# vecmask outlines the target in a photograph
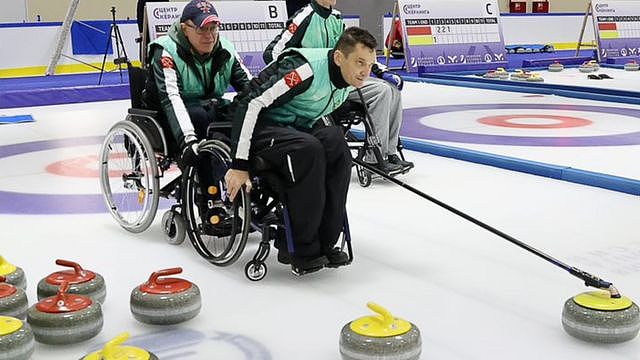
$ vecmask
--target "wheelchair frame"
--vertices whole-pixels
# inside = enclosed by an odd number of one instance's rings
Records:
[[[384,177],[358,164],[364,162],[364,158],[368,151],[372,151],[377,163],[383,162],[383,157],[381,151],[381,143],[379,139],[375,134],[375,129],[373,123],[369,117],[368,110],[364,101],[361,96],[362,103],[352,101],[348,101],[348,105],[349,111],[339,117],[334,114],[328,115],[325,123],[337,124],[342,127],[349,149],[356,152],[353,166],[355,167],[359,185],[363,187],[370,186],[374,178],[384,178]],[[362,123],[365,128],[363,139],[358,138],[352,131],[352,127]],[[405,160],[403,152],[404,147],[399,139],[397,150],[401,159]],[[407,173],[410,169],[404,169],[387,175],[394,176]]]

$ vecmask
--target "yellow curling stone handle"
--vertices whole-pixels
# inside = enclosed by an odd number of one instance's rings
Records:
[[[626,309],[632,306],[633,302],[629,298],[622,296],[619,298],[611,298],[609,291],[594,291],[582,293],[573,297],[575,303],[583,307],[596,310],[609,311],[617,311]]]
[[[390,337],[404,334],[410,331],[412,327],[411,323],[402,319],[393,317],[389,311],[383,307],[373,302],[368,302],[367,305],[376,315],[362,317],[351,322],[350,327],[352,331],[360,335],[364,336],[380,338],[383,337]]]
[[[3,336],[11,334],[19,330],[24,326],[21,320],[12,317],[4,316],[0,316],[0,336]]]
[[[122,344],[130,337],[128,331],[120,334],[110,341],[106,343],[104,348],[101,350],[88,355],[82,360],[149,360],[150,356],[148,352],[140,348],[129,346],[119,346]]]
[[[7,275],[16,271],[16,266],[8,262],[1,256],[0,257],[0,275]]]

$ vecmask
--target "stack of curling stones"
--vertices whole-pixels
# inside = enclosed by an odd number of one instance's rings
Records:
[[[8,262],[0,255],[0,275],[5,276],[6,282],[15,286],[23,290],[27,289],[26,288],[26,278],[23,270]]]
[[[56,260],[56,265],[70,267],[74,270],[68,270],[55,272],[44,278],[38,284],[37,289],[38,301],[57,294],[60,285],[65,282],[69,284],[67,293],[87,296],[101,304],[104,303],[106,296],[106,288],[104,279],[101,275],[88,270],[84,269],[77,263],[70,261],[60,259]]]
[[[33,331],[36,341],[47,344],[71,344],[80,342],[94,337],[101,331],[103,324],[103,314],[99,303],[84,295],[75,295],[66,293],[70,285],[66,282],[62,282],[57,295],[44,299],[29,308],[27,315],[27,320]]]
[[[147,282],[136,287],[132,290],[130,298],[130,308],[134,318],[143,323],[164,325],[181,323],[194,317],[200,312],[201,306],[201,297],[199,287],[187,280],[176,278],[164,278],[160,279],[161,276],[168,276],[178,274],[182,272],[181,267],[162,270],[152,273]]]
[[[639,307],[628,298],[615,293],[616,298],[610,291],[593,291],[580,294],[568,299],[565,303],[562,314],[562,324],[565,331],[576,338],[593,343],[618,343],[627,341],[636,337],[640,329],[640,314]]]
[[[0,315],[22,319],[25,319],[28,308],[28,302],[26,294],[23,290],[5,282],[6,280],[5,276],[0,276]]]
[[[12,317],[0,316],[0,359],[5,360],[25,360],[30,358],[34,351],[35,345],[33,333],[29,325],[18,319]]]
[[[563,70],[564,69],[564,65],[561,63],[557,61],[555,61],[548,66],[548,71],[553,72],[559,72]]]
[[[159,358],[154,354],[143,349],[131,346],[121,346],[129,337],[129,333],[124,332],[105,344],[103,349],[87,355],[79,360],[158,360]]]
[[[624,65],[624,70],[629,71],[639,71],[640,69],[640,64],[634,60],[633,60]]]
[[[389,311],[370,301],[367,306],[379,315],[362,317],[346,324],[341,331],[339,345],[341,355],[343,360],[418,360],[422,350],[420,332],[417,326],[405,320],[393,317]]]

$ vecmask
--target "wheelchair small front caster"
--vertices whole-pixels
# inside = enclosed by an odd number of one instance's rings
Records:
[[[267,268],[265,263],[253,260],[246,264],[245,269],[245,274],[248,279],[252,281],[260,281],[266,276],[267,272]]]
[[[186,234],[186,226],[185,221],[182,215],[175,210],[172,209],[165,212],[162,218],[162,222],[161,222],[165,240],[172,245],[180,245],[184,242]]]
[[[367,187],[371,184],[372,178],[372,173],[364,168],[358,165],[357,170],[358,182],[361,187]]]

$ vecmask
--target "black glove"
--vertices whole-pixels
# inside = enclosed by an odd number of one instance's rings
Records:
[[[194,140],[187,143],[184,147],[180,158],[180,162],[183,167],[196,166],[198,163],[198,158],[199,152],[198,154],[199,143]]]

